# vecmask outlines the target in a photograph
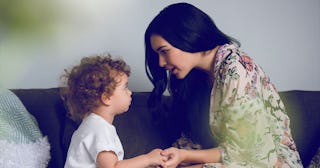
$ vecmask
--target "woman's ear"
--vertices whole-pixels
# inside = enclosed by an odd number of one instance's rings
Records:
[[[110,105],[110,101],[111,101],[109,96],[108,96],[106,92],[104,92],[103,94],[102,92],[101,98],[101,102],[105,105],[109,106]]]

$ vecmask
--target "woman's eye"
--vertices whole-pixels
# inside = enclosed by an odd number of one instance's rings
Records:
[[[162,50],[161,49],[160,54],[164,54],[164,55],[168,53],[169,50]]]

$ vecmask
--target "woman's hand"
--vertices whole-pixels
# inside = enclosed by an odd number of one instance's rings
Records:
[[[183,161],[181,150],[177,148],[172,147],[167,149],[166,149],[161,152],[161,155],[166,157],[167,159],[167,161],[165,163],[166,167],[169,168],[176,168],[179,164],[179,163]]]

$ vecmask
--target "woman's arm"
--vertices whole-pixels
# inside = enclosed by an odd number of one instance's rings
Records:
[[[215,163],[220,161],[221,156],[219,148],[215,148],[203,150],[188,150],[171,147],[163,151],[161,154],[168,157],[168,161],[166,163],[167,166],[170,167],[176,167],[179,163],[183,162],[202,163]]]

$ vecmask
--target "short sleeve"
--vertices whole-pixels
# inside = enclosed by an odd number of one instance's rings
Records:
[[[114,128],[110,129],[111,128],[104,128],[103,130],[99,129],[99,131],[85,138],[83,142],[92,157],[96,162],[96,159],[99,153],[103,151],[110,151],[114,152],[117,156],[119,160],[122,160],[123,158],[123,151],[120,140],[119,140],[118,136],[115,131]]]

